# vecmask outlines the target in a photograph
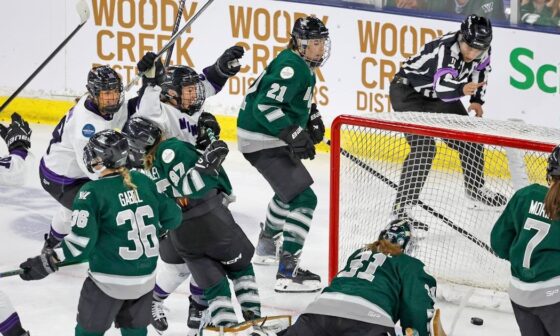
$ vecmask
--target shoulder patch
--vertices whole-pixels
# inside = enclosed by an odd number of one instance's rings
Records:
[[[288,66],[287,66],[283,68],[282,69],[280,72],[280,77],[284,79],[289,79],[293,77],[295,73],[294,69],[292,67]]]
[[[83,136],[87,138],[91,138],[96,132],[95,127],[91,124],[88,123],[87,125],[86,123],[82,129],[82,132]]]
[[[89,195],[92,192],[88,191],[80,191],[79,194],[79,199],[82,200],[86,200]]]
[[[169,163],[174,159],[175,155],[174,151],[171,149],[165,149],[162,154],[161,156],[164,163]]]

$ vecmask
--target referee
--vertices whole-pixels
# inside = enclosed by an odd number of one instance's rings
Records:
[[[460,99],[464,96],[470,96],[470,104],[468,111],[473,110],[477,117],[482,117],[487,78],[491,70],[490,63],[492,32],[491,24],[488,19],[471,14],[462,23],[459,31],[446,34],[424,46],[420,53],[406,60],[392,81],[390,87],[390,98],[395,112],[406,111],[453,114],[467,116],[468,114]],[[407,210],[416,204],[429,173],[436,151],[435,139],[431,137],[407,134],[406,139],[411,149],[403,164],[396,198],[393,208],[393,214],[399,218],[407,215]],[[466,194],[471,199],[493,207],[504,206],[507,200],[504,196],[485,188],[483,146],[479,144],[442,139],[450,148],[458,151],[462,167]]]

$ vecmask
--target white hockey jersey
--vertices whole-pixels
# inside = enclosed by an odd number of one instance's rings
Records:
[[[160,102],[161,87],[157,86],[147,86],[141,98],[137,112],[134,116],[145,118],[157,124],[162,131],[165,138],[170,138],[174,137],[186,142],[196,145],[196,141],[198,134],[198,120],[202,111],[190,115],[183,113],[178,109],[169,104]],[[207,98],[217,93],[215,88],[207,79],[202,78]]]
[[[21,150],[17,149],[12,151],[11,151],[10,155],[0,158],[0,185],[7,186],[20,186],[24,184],[25,180],[25,160],[28,154],[26,150]]]
[[[47,150],[47,153],[42,157],[40,170],[46,169],[49,174],[53,173],[57,175],[61,184],[67,184],[73,180],[87,178],[94,180],[98,177],[88,171],[83,161],[83,151],[91,136],[100,131],[108,129],[121,129],[128,118],[128,101],[125,102],[118,112],[112,115],[111,120],[107,119],[92,111],[96,106],[90,106],[91,102],[87,100],[87,96],[83,96],[80,100],[66,115],[57,126],[53,132],[53,137]]]

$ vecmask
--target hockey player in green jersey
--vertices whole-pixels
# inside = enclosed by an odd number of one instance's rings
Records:
[[[243,155],[263,176],[272,188],[275,194],[269,204],[266,219],[259,237],[255,259],[255,263],[266,264],[276,263],[280,255],[275,290],[279,292],[311,292],[320,290],[320,277],[316,274],[298,267],[300,257],[304,242],[309,230],[318,199],[310,187],[314,181],[301,161],[303,159],[313,159],[315,155],[315,147],[323,138],[325,130],[320,114],[312,101],[316,78],[315,72],[328,58],[330,50],[329,32],[321,20],[312,16],[296,20],[289,45],[268,66],[249,89],[240,110],[237,123],[238,146]],[[282,249],[276,248],[283,237]]]
[[[504,211],[495,224],[491,233],[491,246],[499,257],[510,261],[512,277],[508,291],[511,299],[514,313],[522,335],[539,336],[558,335],[560,328],[560,294],[560,145],[553,150],[548,159],[546,176],[549,187],[538,184],[532,184],[517,191],[511,198]]]
[[[152,177],[160,189],[165,191],[169,197],[181,203],[183,212],[181,226],[168,234],[173,246],[179,255],[187,264],[198,286],[203,289],[203,294],[209,305],[208,312],[211,324],[215,326],[230,326],[238,323],[233,307],[228,278],[233,282],[234,290],[245,320],[250,320],[260,317],[260,300],[251,259],[255,248],[237,224],[228,208],[223,202],[224,198],[223,193],[231,194],[231,186],[224,170],[221,165],[229,150],[225,142],[218,140],[211,143],[201,155],[194,145],[174,138],[163,139],[161,130],[151,121],[141,118],[132,118],[124,126],[123,133],[127,135],[133,157],[130,161],[143,163],[145,169]]]
[[[399,320],[403,330],[410,329],[414,335],[427,336],[443,335],[431,330],[438,326],[432,323],[436,290],[436,280],[424,271],[424,264],[419,260],[406,254],[410,248],[409,243],[411,238],[410,225],[405,220],[394,220],[389,224],[388,228],[380,232],[378,240],[351,254],[344,267],[316,299],[304,311],[293,326],[278,334],[284,336],[349,336],[353,335],[368,336],[378,336],[395,335],[395,325]],[[257,332],[252,335],[262,335]]]
[[[84,184],[73,203],[72,232],[63,239],[62,247],[65,259],[59,263],[57,254],[49,247],[39,256],[29,259],[19,266],[25,271],[21,276],[25,281],[42,279],[62,266],[89,261],[89,270],[80,295],[75,336],[102,336],[114,321],[123,336],[147,336],[147,328],[151,320],[151,303],[156,274],[155,270],[158,258],[158,237],[163,231],[176,228],[180,223],[181,211],[175,202],[157,191],[155,183],[148,177],[138,172],[129,172],[125,167],[128,154],[128,144],[124,135],[112,130],[104,130],[91,137],[84,150],[84,162],[87,169],[93,174],[99,175],[100,179]]]

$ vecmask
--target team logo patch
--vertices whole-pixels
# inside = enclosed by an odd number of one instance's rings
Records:
[[[280,73],[281,78],[285,79],[289,79],[293,77],[295,73],[294,69],[291,67],[287,66],[283,68]]]
[[[175,155],[174,151],[171,149],[165,149],[162,154],[162,159],[164,163],[169,163],[174,159]]]
[[[89,138],[93,136],[96,132],[95,127],[91,124],[87,124],[83,126],[82,133],[84,137]]]

